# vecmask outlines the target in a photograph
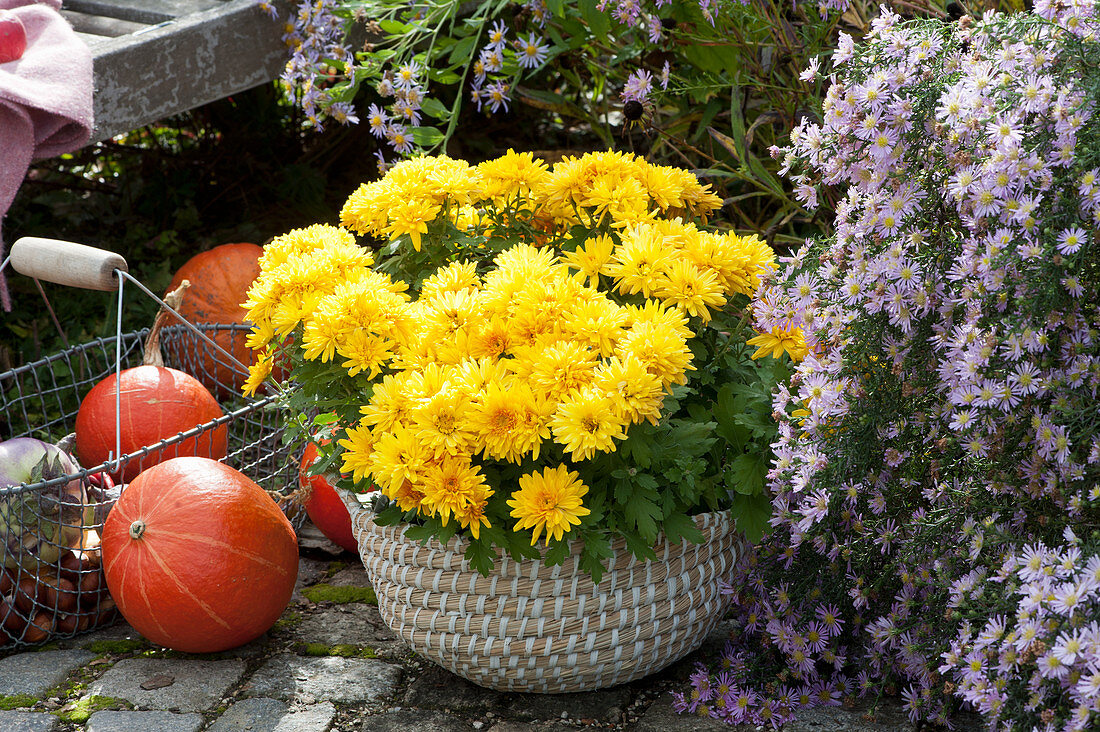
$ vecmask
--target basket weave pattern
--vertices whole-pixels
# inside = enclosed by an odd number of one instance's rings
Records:
[[[484,687],[500,690],[549,693],[585,691],[631,681],[659,670],[697,648],[728,608],[728,600],[719,593],[719,583],[736,561],[742,540],[727,512],[704,514],[695,519],[706,540],[700,544],[659,542],[656,561],[638,562],[621,541],[613,544],[614,553],[598,587],[580,569],[577,549],[561,566],[550,567],[533,560],[499,559],[491,576],[483,576],[468,566],[458,536],[445,545],[433,540],[423,545],[405,538],[404,527],[375,525],[371,511],[357,508],[351,516],[362,560],[374,588],[382,618],[411,648],[458,675]]]

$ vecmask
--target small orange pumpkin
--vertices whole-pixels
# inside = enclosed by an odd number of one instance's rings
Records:
[[[255,639],[271,628],[289,603],[297,577],[298,545],[293,527],[271,497],[249,477],[222,463],[201,457],[183,457],[165,461],[141,473],[124,491],[106,519],[102,534],[103,567],[110,592],[125,620],[149,640],[172,649],[192,653],[215,652],[236,647]]]
[[[173,291],[184,280],[190,281],[190,287],[178,311],[188,321],[194,324],[244,324],[247,311],[241,304],[246,300],[248,290],[260,272],[259,259],[263,252],[262,247],[251,243],[227,243],[197,254],[185,263],[175,274],[168,289]],[[220,354],[207,344],[200,344],[201,354],[195,372],[202,383],[219,397],[239,392],[247,376]],[[221,331],[214,336],[215,341],[244,365],[252,365],[256,356],[245,344],[244,334]]]
[[[104,463],[116,450],[116,393],[119,397],[120,454],[130,454],[225,415],[222,408],[206,387],[189,374],[164,366],[160,354],[160,334],[169,311],[161,310],[146,340],[144,364],[103,378],[86,394],[79,407],[74,426],[77,456],[83,465],[90,467]],[[144,469],[171,457],[195,455],[216,459],[225,458],[228,448],[228,427],[221,425],[131,460],[111,475],[119,482],[128,482]],[[185,288],[178,288],[168,295],[166,303],[177,308]]]
[[[354,536],[349,512],[326,475],[309,475],[309,471],[318,458],[318,450],[316,445],[310,441],[304,450],[299,469],[299,485],[309,493],[303,505],[311,521],[326,537],[347,551],[358,553],[358,544]]]

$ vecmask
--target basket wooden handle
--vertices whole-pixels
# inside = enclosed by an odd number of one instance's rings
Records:
[[[92,290],[113,291],[118,289],[118,277],[114,271],[128,272],[127,262],[120,254],[72,242],[36,237],[23,237],[16,241],[11,248],[11,266],[18,272],[26,276],[58,284]]]

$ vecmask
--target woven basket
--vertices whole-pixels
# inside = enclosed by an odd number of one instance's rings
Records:
[[[424,545],[405,538],[403,526],[377,526],[369,509],[352,508],[352,521],[362,560],[377,595],[379,609],[385,622],[414,650],[473,683],[496,690],[549,693],[586,691],[631,681],[657,671],[696,649],[728,608],[727,598],[719,593],[719,581],[731,570],[743,541],[727,512],[700,515],[695,519],[706,540],[700,544],[659,542],[656,561],[638,562],[621,541],[614,544],[607,572],[597,587],[580,569],[577,549],[561,566],[549,567],[532,560],[499,559],[491,576],[482,576],[464,560],[462,540],[455,537],[446,546],[433,539]]]

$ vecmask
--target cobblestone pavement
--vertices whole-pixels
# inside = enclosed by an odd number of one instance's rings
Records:
[[[575,729],[636,730],[640,732],[724,732],[731,729],[717,721],[674,714],[669,691],[684,689],[694,661],[722,644],[722,632],[718,630],[699,652],[644,680],[586,693],[546,695],[496,692],[472,685],[411,652],[386,627],[373,603],[362,601],[364,592],[342,591],[360,601],[336,602],[334,588],[364,588],[370,585],[359,561],[351,554],[336,555],[303,548],[297,588],[292,601],[274,628],[256,641],[225,653],[197,655],[170,652],[149,643],[124,622],[30,651],[0,653],[0,732],[397,732],[562,732]],[[861,709],[812,710],[784,727],[782,732],[898,732],[913,729],[895,702],[881,706],[873,723]]]

